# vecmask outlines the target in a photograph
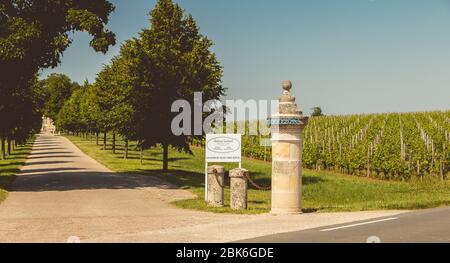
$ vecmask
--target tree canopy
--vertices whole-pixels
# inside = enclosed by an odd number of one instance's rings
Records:
[[[314,107],[313,109],[312,107],[313,113],[310,115],[313,117],[317,117],[324,116],[323,112],[322,111],[321,107]]]
[[[194,105],[194,92],[202,92],[204,101],[218,99],[226,93],[222,85],[221,80],[223,74],[221,66],[215,55],[210,49],[213,44],[207,37],[199,33],[199,28],[191,15],[185,15],[181,7],[170,0],[159,0],[156,6],[150,13],[151,27],[140,32],[139,45],[142,50],[139,65],[141,81],[140,86],[141,92],[149,95],[143,96],[146,100],[140,110],[144,113],[140,115],[143,131],[142,141],[146,147],[161,143],[164,150],[163,170],[168,170],[168,147],[172,146],[180,150],[190,151],[189,142],[189,137],[185,135],[175,136],[171,130],[171,121],[177,114],[171,112],[171,105],[177,100],[183,99],[191,102],[192,107]]]
[[[72,82],[68,76],[61,74],[52,74],[45,79],[41,81],[42,90],[44,98],[46,103],[44,104],[43,113],[46,117],[56,120],[57,115],[63,106],[64,102],[69,99],[75,89],[79,87],[79,84],[75,82]]]
[[[170,0],[159,0],[155,7],[150,14],[150,27],[141,31],[138,37],[128,40],[121,46],[120,53],[97,75],[96,82],[84,92],[92,94],[82,96],[79,120],[104,132],[109,131],[120,134],[123,139],[139,141],[139,147],[146,148],[162,144],[164,151],[163,169],[168,170],[168,148],[171,146],[184,151],[190,152],[190,137],[186,135],[177,136],[172,133],[171,122],[178,113],[173,113],[171,109],[174,102],[181,99],[188,101],[194,106],[194,92],[202,92],[204,101],[219,99],[225,94],[225,90],[221,82],[222,74],[222,68],[216,56],[210,49],[213,44],[207,37],[201,34],[195,21],[191,15],[186,15],[179,5],[175,4]],[[77,109],[68,102],[67,108]]]
[[[115,8],[109,1],[103,0],[90,1],[84,0],[1,0],[0,5],[0,67],[2,71],[0,78],[0,135],[2,139],[13,136],[19,129],[24,134],[32,133],[37,127],[32,128],[28,125],[24,126],[24,120],[37,119],[44,111],[55,117],[56,111],[62,106],[57,103],[52,104],[57,108],[38,109],[42,104],[42,99],[33,96],[46,95],[38,89],[35,93],[36,77],[40,69],[55,67],[60,63],[60,59],[63,53],[72,43],[70,36],[71,32],[80,31],[89,33],[92,37],[90,45],[95,51],[105,53],[110,45],[115,44],[115,35],[106,28],[109,16]],[[63,95],[64,91],[60,91],[59,95]]]

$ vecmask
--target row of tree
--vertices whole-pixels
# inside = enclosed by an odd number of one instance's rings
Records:
[[[163,171],[168,169],[170,146],[182,151],[190,152],[190,141],[193,137],[185,136],[174,136],[171,130],[171,122],[178,113],[173,113],[171,109],[173,102],[182,99],[190,102],[193,109],[194,92],[202,92],[204,101],[218,99],[226,93],[221,81],[223,70],[215,54],[210,50],[213,42],[200,33],[197,25],[192,16],[184,13],[181,7],[170,0],[160,0],[150,14],[150,28],[141,31],[138,37],[126,41],[121,47],[120,52],[97,76],[95,83],[91,84],[87,83],[81,86],[71,86],[71,95],[68,99],[65,94],[59,94],[55,100],[49,101],[48,116],[54,119],[59,130],[80,133],[95,133],[98,141],[99,133],[103,135],[103,146],[106,150],[106,134],[110,132],[113,136],[112,149],[115,153],[116,134],[125,140],[125,158],[127,158],[129,140],[137,141],[141,150],[161,144],[163,151]],[[61,100],[65,103],[59,108]],[[47,81],[52,83],[51,76]],[[58,79],[62,76],[52,76]]]
[[[88,32],[93,37],[90,44],[96,51],[105,53],[110,45],[115,44],[115,35],[106,29],[108,18],[114,8],[110,2],[105,0],[88,1],[82,0],[1,0],[0,5],[0,67],[2,71],[0,75],[0,135],[2,151],[1,157],[4,159],[15,143],[22,143],[33,134],[39,131],[48,98],[53,95],[42,89],[42,85],[38,80],[38,74],[41,69],[56,67],[60,62],[60,58],[71,43],[69,33],[76,31]],[[5,142],[9,142],[7,148]]]

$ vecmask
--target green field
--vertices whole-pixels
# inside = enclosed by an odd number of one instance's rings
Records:
[[[32,142],[28,142],[30,143],[18,147],[10,156],[8,156],[6,160],[0,160],[0,203],[6,199],[8,192],[8,188],[14,179],[15,175],[19,172],[21,167],[24,165],[26,158],[30,153],[32,149]]]
[[[340,211],[353,211],[387,209],[416,209],[436,207],[444,205],[450,205],[450,184],[448,180],[443,182],[429,178],[420,181],[414,180],[407,182],[383,181],[333,173],[304,170],[303,206],[305,212]],[[72,136],[66,136],[84,152],[116,172],[146,174],[156,176],[177,185],[181,188],[189,190],[196,194],[199,198],[174,203],[177,207],[223,213],[245,213],[254,214],[270,212],[270,191],[260,191],[253,189],[249,189],[249,211],[234,212],[229,207],[229,190],[226,189],[225,196],[226,206],[222,208],[209,208],[203,200],[204,192],[204,151],[200,148],[193,148],[194,156],[171,150],[170,155],[170,172],[165,173],[161,172],[162,162],[162,150],[157,148],[145,151],[143,164],[140,163],[140,153],[131,145],[129,160],[124,160],[122,154],[122,145],[119,141],[117,154],[113,155],[110,150],[103,151],[100,146],[96,146],[94,141]],[[259,185],[270,185],[271,163],[245,158],[243,162],[243,167],[250,170]],[[227,170],[232,169],[233,165],[226,165]]]

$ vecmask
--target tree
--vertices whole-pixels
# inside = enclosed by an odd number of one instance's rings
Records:
[[[171,121],[176,115],[171,112],[171,106],[174,101],[181,99],[192,101],[193,106],[194,92],[202,92],[204,101],[218,99],[226,93],[221,82],[222,68],[214,53],[210,49],[213,44],[211,40],[199,33],[199,28],[191,15],[184,15],[183,11],[179,5],[175,4],[170,0],[159,0],[151,14],[151,28],[141,31],[138,43],[141,50],[139,63],[138,86],[140,96],[137,100],[138,104],[137,117],[140,126],[138,131],[141,143],[145,147],[150,147],[160,143],[163,147],[163,170],[168,171],[168,154],[169,145],[181,151],[190,152],[189,139],[188,135],[174,136],[171,130]]]
[[[94,89],[94,85],[92,85],[87,82],[84,85],[85,92],[84,92],[80,102],[80,116],[82,121],[85,125],[86,131],[95,133],[96,137],[96,145],[99,145],[99,133],[102,128],[99,124],[98,120],[101,118],[102,114],[97,103],[98,99]]]
[[[86,31],[94,37],[90,44],[96,51],[105,53],[110,45],[115,43],[115,35],[104,27],[108,22],[108,18],[115,8],[109,1],[101,0],[96,1],[74,0],[62,0],[58,1],[46,0],[5,0],[0,3],[0,17],[2,21],[0,35],[0,58],[3,65],[16,66],[21,66],[34,72],[40,68],[56,67],[60,62],[61,55],[73,41],[69,37],[69,33],[75,31]]]
[[[10,109],[10,116],[1,120],[0,125],[0,136],[2,153],[1,158],[5,159],[6,155],[10,155],[12,150],[12,145],[16,143],[22,144],[28,139],[30,135],[38,131],[39,131],[42,119],[41,116],[40,106],[43,102],[43,98],[41,95],[37,79],[37,75],[33,79],[22,88],[12,90],[14,91],[9,98],[7,105],[2,104]],[[8,146],[6,149],[6,141]]]
[[[86,125],[83,121],[81,114],[81,110],[80,106],[85,90],[84,88],[79,88],[74,90],[70,98],[65,102],[63,106],[57,115],[56,122],[56,126],[61,129],[67,131],[77,132],[78,133],[82,131],[86,130]]]
[[[55,67],[60,63],[60,57],[72,42],[68,35],[72,32],[77,31],[88,32],[93,37],[90,44],[96,51],[105,53],[110,45],[115,44],[115,35],[105,28],[109,17],[114,8],[110,2],[105,0],[90,1],[82,0],[2,0],[0,4],[0,67],[2,71],[0,78],[0,122],[2,126],[0,137],[8,136],[14,129],[21,128],[12,116],[14,116],[14,105],[11,101],[21,102],[21,98],[17,98],[18,94],[29,96],[30,86],[39,70],[44,68]]]
[[[79,84],[75,82],[72,82],[68,76],[61,74],[52,74],[42,81],[42,88],[45,98],[44,110],[43,112],[45,116],[55,121],[56,121],[56,117],[63,106],[64,103],[69,99],[72,94],[72,91],[79,87]]]
[[[121,47],[120,54],[112,59],[111,64],[104,67],[102,71],[98,74],[94,87],[94,91],[96,100],[95,102],[102,114],[97,120],[103,128],[105,132],[109,130],[113,132],[112,152],[115,153],[116,137],[117,132],[125,139],[125,153],[124,157],[127,158],[128,148],[128,140],[136,137],[135,115],[136,109],[140,107],[135,99],[143,94],[136,92],[140,89],[135,89],[139,84],[135,81],[138,70],[137,65],[138,65],[136,40],[129,40]]]
[[[314,111],[313,112],[311,116],[313,117],[317,117],[324,116],[324,115],[322,111],[321,107],[315,107],[311,109]]]

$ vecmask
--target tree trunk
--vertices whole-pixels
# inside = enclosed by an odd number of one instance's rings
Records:
[[[163,171],[166,172],[168,171],[168,165],[169,161],[168,158],[169,152],[168,154],[169,149],[169,145],[166,143],[164,143],[163,146]]]
[[[103,135],[103,150],[106,150],[107,146],[106,143],[107,145],[107,131],[105,128]]]
[[[125,140],[124,151],[124,158],[125,160],[128,159],[128,154],[129,140],[127,139]]]
[[[99,133],[98,129],[95,133],[96,139],[96,146],[99,146]]]
[[[8,144],[7,149],[7,155],[10,156],[11,154],[11,148],[12,150],[11,146],[11,142],[12,142],[11,138],[8,138],[7,140]]]
[[[115,154],[116,154],[116,135],[117,134],[113,133],[112,142],[112,153]]]
[[[142,145],[140,148],[140,161],[141,167],[143,164],[143,160],[144,150]]]
[[[2,152],[1,156],[2,160],[5,160],[6,158],[5,144],[5,140],[3,137],[1,140],[1,152]]]

